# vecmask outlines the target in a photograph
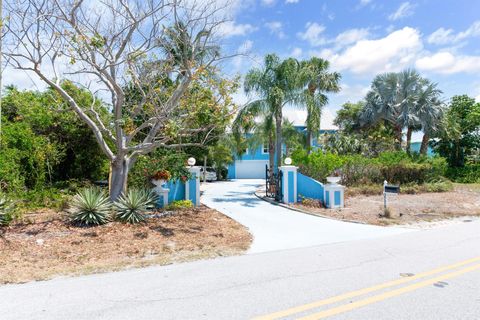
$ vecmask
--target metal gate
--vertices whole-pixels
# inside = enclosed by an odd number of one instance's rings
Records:
[[[269,168],[267,164],[265,169],[266,175],[266,197],[274,198],[278,202],[282,201],[283,196],[282,191],[282,177],[283,173],[279,170],[277,173],[273,172],[273,168]]]

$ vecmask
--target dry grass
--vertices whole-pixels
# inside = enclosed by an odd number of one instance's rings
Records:
[[[383,204],[383,195],[371,195],[373,196],[360,195],[345,197],[345,209],[327,209],[311,207],[300,204],[294,204],[295,207],[317,215],[328,216],[336,219],[354,221],[377,225],[408,224],[426,221],[436,221],[463,216],[480,216],[480,189],[477,185],[460,184],[456,184],[453,191],[437,193],[407,194],[401,194],[397,196],[388,196],[388,210],[390,214],[390,218],[384,217]]]
[[[202,207],[201,208],[177,212],[172,215],[159,218],[151,218],[145,224],[132,225],[115,222],[100,227],[81,228],[70,225],[62,214],[47,210],[39,211],[25,216],[24,221],[16,223],[4,230],[0,240],[0,284],[42,280],[63,275],[76,275],[109,271],[159,264],[160,265],[213,257],[239,254],[250,248],[251,236],[245,228],[233,220],[210,208]]]

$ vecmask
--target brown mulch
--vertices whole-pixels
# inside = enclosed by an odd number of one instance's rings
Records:
[[[112,222],[103,226],[91,227],[79,227],[71,225],[64,214],[48,210],[39,211],[25,216],[22,222],[17,222],[0,232],[0,284],[25,282],[33,280],[42,280],[62,275],[75,275],[118,270],[133,267],[140,267],[157,264],[161,265],[192,260],[240,254],[249,248],[252,239],[247,229],[233,220],[212,209],[203,206],[201,208],[175,212],[171,215],[148,219],[146,223],[134,225]]]
[[[408,194],[402,194],[395,196],[388,196],[387,201],[391,214],[390,218],[383,217],[383,195],[369,196],[359,195],[345,198],[345,209],[333,209],[317,208],[296,203],[293,207],[318,215],[330,217],[335,219],[353,221],[376,225],[409,224],[427,221],[428,222],[441,220],[464,216],[480,216],[480,189],[475,186],[463,185],[457,185],[453,191],[437,193],[425,193],[412,195]]]

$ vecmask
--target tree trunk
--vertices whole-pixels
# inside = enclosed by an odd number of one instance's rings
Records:
[[[130,168],[133,163],[128,158],[124,158],[117,161],[113,161],[110,166],[109,185],[109,193],[111,201],[115,201],[122,193],[126,191],[127,187],[127,183],[128,175]]]
[[[429,139],[429,135],[425,133],[423,136],[420,150],[420,154],[426,156],[427,154]]]
[[[312,144],[312,134],[311,130],[307,127],[306,140],[306,145],[308,154],[312,153],[311,152]]]
[[[412,127],[408,127],[407,131],[406,140],[407,138],[406,145],[406,150],[407,154],[410,154],[411,152],[410,147],[411,149],[411,141],[413,130],[413,128]]]
[[[276,113],[276,147],[275,149],[276,155],[275,172],[277,172],[279,167],[282,165],[282,109],[280,105]]]
[[[401,148],[402,142],[402,127],[400,126],[396,126],[394,127],[395,133],[395,140],[396,138],[395,145],[395,150],[400,151],[403,149]]]
[[[307,117],[306,122],[307,130],[306,145],[308,154],[310,154],[312,145],[312,122],[311,118],[313,117],[312,114],[314,111],[312,106],[308,107],[307,105]],[[308,89],[311,100],[312,102],[314,99],[315,92],[317,89],[317,87],[314,82],[310,82],[308,85]],[[320,123],[319,123],[313,127],[319,127],[320,129]]]
[[[269,153],[269,166],[272,171],[274,167],[275,149],[275,144],[274,140],[273,133],[270,133],[269,138],[269,143],[268,147]]]

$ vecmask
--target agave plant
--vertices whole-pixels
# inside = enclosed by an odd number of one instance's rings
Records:
[[[110,219],[111,208],[112,206],[108,196],[105,192],[100,189],[95,187],[85,188],[79,191],[73,198],[72,206],[71,218],[74,223],[90,226],[91,225],[101,225],[107,223]]]
[[[145,213],[147,210],[152,209],[155,205],[157,198],[156,194],[150,190],[142,189],[137,189],[133,188],[129,189],[127,193],[121,195],[118,199],[114,204],[114,206],[117,212],[116,216],[118,220],[129,223],[137,223],[145,221],[146,218]]]
[[[5,226],[9,224],[12,220],[12,218],[13,218],[11,214],[13,209],[11,202],[5,194],[0,194],[0,226]]]

